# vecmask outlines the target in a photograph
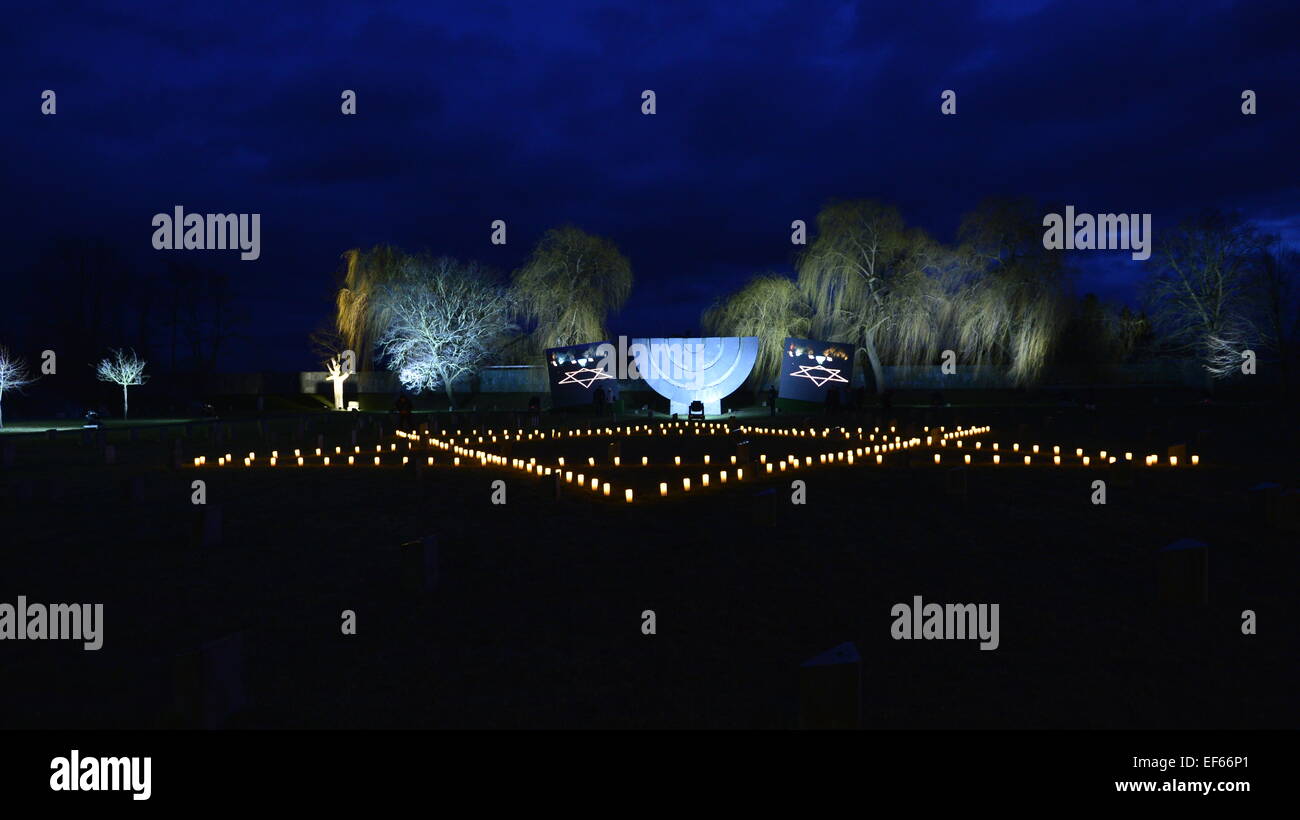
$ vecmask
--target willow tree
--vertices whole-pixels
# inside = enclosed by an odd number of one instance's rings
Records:
[[[377,338],[386,325],[388,317],[384,315],[382,306],[377,304],[375,297],[385,285],[391,283],[398,274],[406,257],[400,250],[379,244],[366,253],[356,248],[345,252],[346,268],[343,285],[336,295],[336,328],[345,345],[356,353],[359,367],[368,367],[374,362]]]
[[[613,242],[571,226],[546,231],[523,267],[514,273],[513,292],[524,321],[534,323],[532,338],[537,349],[573,345],[605,339],[607,334],[605,323],[608,313],[621,309],[629,297],[633,279],[630,264]]]
[[[877,392],[886,389],[882,359],[887,355],[895,362],[909,363],[928,360],[937,349],[942,311],[943,292],[930,269],[943,261],[937,246],[921,230],[908,228],[896,208],[869,199],[831,203],[817,216],[817,236],[798,261],[798,285],[813,310],[812,333],[819,338],[854,343],[869,361]]]
[[[958,234],[968,273],[958,305],[958,353],[970,364],[1005,364],[1015,384],[1031,383],[1039,377],[1068,320],[1066,268],[1061,253],[1043,247],[1040,209],[1029,200],[989,199],[964,217]]]
[[[755,385],[772,382],[779,374],[779,364],[784,354],[785,337],[806,337],[811,329],[811,308],[793,280],[779,274],[768,273],[755,276],[739,291],[713,306],[703,314],[701,322],[707,333],[722,336],[756,336],[759,340],[759,353],[750,378]]]

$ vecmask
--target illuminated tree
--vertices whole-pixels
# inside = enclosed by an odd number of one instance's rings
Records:
[[[341,357],[336,356],[327,362],[328,375],[327,380],[333,382],[333,388],[336,410],[344,410],[344,382],[352,373],[350,369],[344,367]]]
[[[373,292],[374,309],[386,322],[375,343],[382,358],[407,389],[417,392],[442,386],[450,402],[454,402],[452,387],[457,378],[473,370],[492,355],[494,343],[516,328],[510,318],[514,306],[509,290],[493,281],[476,263],[462,264],[448,258],[407,257],[393,276]]]
[[[886,389],[882,361],[885,356],[906,363],[929,360],[937,350],[940,326],[946,314],[940,276],[931,275],[937,267],[945,267],[950,261],[921,230],[907,228],[896,209],[872,200],[837,202],[823,208],[817,218],[817,236],[798,262],[798,286],[813,309],[812,333],[823,339],[854,343],[865,354],[872,369],[877,392]]]
[[[124,352],[120,350],[110,350],[111,357],[101,360],[97,367],[98,380],[121,385],[123,393],[123,419],[128,418],[128,387],[146,384],[148,377],[144,372],[146,362],[138,357],[134,351]]]
[[[739,291],[706,311],[701,320],[707,333],[720,336],[754,336],[759,338],[759,353],[750,378],[756,385],[771,382],[778,374],[778,365],[782,357],[785,337],[805,337],[810,331],[811,310],[795,283],[787,277],[772,273],[755,276]]]
[[[18,390],[33,381],[23,360],[9,351],[6,347],[0,345],[0,402],[2,402],[4,393],[11,390]],[[3,429],[3,411],[2,404],[0,404],[0,429]]]
[[[356,249],[347,251],[343,256],[346,261],[346,269],[343,286],[336,295],[336,328],[346,347],[355,350],[362,369],[368,369],[374,361],[376,339],[388,322],[382,307],[376,300],[376,294],[400,272],[407,258],[402,252],[389,246],[379,245],[367,252]]]
[[[1240,372],[1243,351],[1258,343],[1261,335],[1254,318],[1259,308],[1256,274],[1259,255],[1267,240],[1238,216],[1210,211],[1181,223],[1160,243],[1155,271],[1148,281],[1145,294],[1156,332],[1170,350],[1197,357],[1213,381]]]
[[[1063,255],[1043,248],[1041,218],[1037,205],[1027,200],[1005,200],[989,199],[963,218],[959,233],[966,270],[957,309],[957,337],[960,353],[970,364],[1005,364],[1015,384],[1031,383],[1039,377],[1068,320],[1069,312],[1065,297],[1067,283]]]
[[[514,297],[524,320],[535,323],[532,338],[538,350],[606,339],[605,319],[609,313],[620,309],[630,295],[633,278],[629,262],[612,242],[570,226],[549,230],[537,245],[528,261],[513,277]]]

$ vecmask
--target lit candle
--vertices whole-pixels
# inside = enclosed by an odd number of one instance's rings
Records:
[[[998,465],[996,464],[1000,464],[1000,455],[994,455],[993,458],[993,464]]]
[[[674,458],[675,464],[676,466],[680,466],[681,462],[681,460],[680,456],[675,456]]]
[[[1191,455],[1191,465],[1199,465],[1199,455]]]
[[[685,477],[687,478],[683,478],[683,487],[684,491],[690,491],[690,481],[689,477]]]
[[[661,497],[667,495],[667,490],[668,484],[662,481],[659,486],[660,492]]]
[[[643,466],[647,466],[648,462],[648,458],[644,456],[643,456],[641,460],[642,467]]]
[[[738,481],[743,480],[743,468],[738,468],[736,472],[736,476]]]
[[[329,456],[325,456],[323,460],[323,465],[325,466],[329,466],[330,462]],[[430,459],[430,462],[432,462],[432,459]]]
[[[607,482],[603,484],[603,495],[607,497],[611,494],[611,485]]]
[[[625,489],[624,495],[626,503],[631,503],[633,500],[633,490],[629,488],[630,489]]]

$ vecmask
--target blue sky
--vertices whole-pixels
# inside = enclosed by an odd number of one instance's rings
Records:
[[[246,336],[227,370],[310,367],[305,335],[326,315],[341,252],[382,242],[480,260],[505,274],[519,265],[545,229],[569,222],[613,239],[631,260],[637,282],[630,305],[612,321],[614,333],[661,335],[695,331],[700,310],[757,272],[790,269],[789,225],[833,197],[876,197],[898,204],[907,220],[951,241],[961,215],[987,196],[1012,195],[1072,204],[1082,212],[1152,212],[1155,236],[1190,211],[1213,206],[1237,210],[1300,245],[1300,48],[1300,5],[1283,2],[1014,2],[923,0],[908,2],[548,3],[134,3],[122,8],[87,3],[25,4],[8,9],[0,38],[4,157],[0,177],[9,207],[3,223],[19,298],[0,306],[0,322],[30,337],[52,300],[31,272],[45,244],[60,236],[100,236],[120,246],[138,270],[161,269],[172,255],[152,250],[150,218],[179,204],[193,211],[262,213],[262,258],[203,252],[201,263],[228,270],[248,310]],[[1079,290],[1130,301],[1144,268],[1123,253],[1079,257]],[[1248,87],[1258,94],[1259,115],[1240,115],[1240,93]],[[958,116],[939,116],[940,91],[958,92]],[[40,91],[58,91],[58,115],[40,116]],[[509,244],[489,245],[489,223],[507,220]],[[358,116],[338,113],[342,89],[358,92]],[[658,114],[640,115],[641,90],[656,90]]]

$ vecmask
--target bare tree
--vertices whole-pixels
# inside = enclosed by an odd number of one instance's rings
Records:
[[[134,351],[124,352],[120,350],[110,350],[111,357],[101,360],[97,367],[97,376],[100,381],[115,383],[122,387],[123,395],[123,418],[127,419],[129,410],[128,395],[129,386],[143,385],[149,378],[144,373],[146,362],[138,357]]]
[[[378,287],[372,297],[377,314],[385,317],[385,324],[376,342],[380,355],[406,388],[415,391],[443,387],[450,402],[455,403],[451,387],[457,378],[473,370],[492,355],[494,342],[515,328],[510,316],[514,307],[509,290],[493,281],[476,263],[461,264],[450,258],[407,257],[394,277]]]
[[[344,383],[348,377],[352,375],[352,370],[344,364],[341,357],[335,356],[326,363],[328,373],[327,380],[333,382],[333,390],[336,410],[343,410]]]
[[[755,384],[768,383],[777,375],[786,337],[805,337],[810,331],[811,309],[793,280],[779,274],[768,273],[755,276],[739,291],[706,311],[701,320],[707,333],[725,336],[754,336],[759,338],[759,354],[750,377]]]
[[[1197,357],[1213,381],[1240,371],[1242,352],[1260,340],[1260,331],[1255,322],[1257,291],[1253,290],[1255,267],[1265,240],[1238,215],[1211,211],[1181,223],[1160,245],[1157,268],[1147,283],[1145,295],[1156,331],[1170,350]]]
[[[11,390],[19,390],[24,386],[34,381],[29,372],[24,361],[19,357],[11,353],[7,347],[0,346],[0,402],[2,402],[4,393]],[[0,429],[3,429],[3,411],[2,404],[0,404]]]
[[[630,294],[633,278],[630,264],[611,241],[585,232],[575,227],[567,226],[548,231],[537,245],[528,261],[514,276],[514,296],[525,320],[536,322],[532,337],[538,350],[601,340],[606,337],[605,321],[608,314],[622,308]]]
[[[1300,252],[1283,246],[1279,237],[1272,236],[1265,239],[1266,247],[1260,251],[1256,266],[1255,287],[1260,308],[1260,327],[1265,343],[1277,355],[1283,387],[1290,390],[1293,379],[1297,342],[1300,338]]]

